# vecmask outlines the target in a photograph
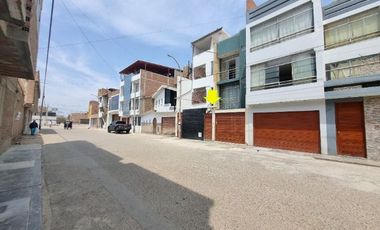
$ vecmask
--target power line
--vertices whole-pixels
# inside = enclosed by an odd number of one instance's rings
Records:
[[[48,44],[46,58],[44,75],[43,92],[43,93],[41,101],[40,115],[39,128],[40,130],[41,128],[43,106],[45,98],[46,84],[47,74],[49,57],[50,49],[51,35],[53,18],[54,8],[54,0],[52,0],[51,10],[49,26],[48,40]]]
[[[119,71],[116,71],[113,67],[100,53],[92,43],[87,36],[84,31],[76,20],[74,16],[73,16],[71,12],[66,5],[64,0],[62,1],[61,1],[64,7],[73,21],[74,23],[78,28],[82,35],[90,46],[92,47],[95,52],[102,61],[112,72],[116,73]]]
[[[75,46],[86,44],[90,43],[88,42],[94,43],[109,42],[107,41],[126,39],[126,38],[143,37],[148,36],[165,32],[179,31],[194,27],[198,27],[198,26],[210,24],[223,21],[235,20],[238,19],[246,17],[244,16],[233,16],[235,17],[224,18],[226,19],[221,19],[213,21],[203,22],[195,24],[188,24],[190,25],[174,28],[170,28],[162,29],[154,31],[150,31],[131,35],[122,35],[110,37],[102,39],[90,40],[91,41],[81,42],[77,42],[62,44],[54,46],[51,47],[53,48],[57,48]],[[39,49],[46,49],[46,47],[42,47]]]

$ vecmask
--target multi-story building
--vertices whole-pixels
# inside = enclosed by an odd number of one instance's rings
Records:
[[[89,124],[89,128],[98,128],[100,127],[99,110],[99,102],[97,101],[90,101],[89,104],[88,114]]]
[[[83,125],[88,125],[89,123],[88,112],[75,112],[77,113],[72,113],[68,116],[68,120],[72,122],[74,123],[72,124]]]
[[[249,11],[247,15],[246,38],[246,54],[247,70],[246,86],[246,142],[250,145],[299,151],[328,154],[327,141],[327,125],[324,89],[325,70],[323,62],[324,50],[322,6],[320,0],[270,0]]]
[[[175,87],[168,86],[163,84],[152,96],[154,101],[154,109],[152,113],[154,117],[151,124],[150,123],[146,124],[148,131],[153,130],[153,132],[158,134],[173,135],[175,134],[175,120],[176,96],[177,96]],[[161,125],[156,124],[162,124]],[[152,127],[149,126],[152,125]]]
[[[99,121],[99,128],[106,128],[108,111],[108,104],[110,96],[116,93],[118,93],[118,89],[112,88],[107,88],[109,89],[103,88],[102,89],[98,89],[98,95],[99,109],[98,113]]]
[[[209,89],[217,87],[217,70],[220,66],[214,60],[218,60],[217,55],[217,43],[229,37],[229,35],[221,28],[220,28],[192,42],[192,49],[193,53],[192,60],[193,65],[191,79],[183,78],[184,77],[178,79],[178,93],[180,96],[177,103],[178,105],[178,112],[181,113],[179,124],[181,125],[181,137],[195,139],[204,139],[204,118],[208,105],[204,99]]]
[[[107,121],[106,126],[107,126],[114,121],[116,121],[121,120],[119,114],[120,92],[119,90],[115,90],[117,91],[110,92],[108,96],[109,100],[108,98],[107,118]]]
[[[246,49],[245,51],[246,44],[245,29],[231,37],[217,43],[216,58],[214,61],[216,67],[216,71],[214,71],[214,77],[216,80],[216,88],[218,89],[221,100],[217,106],[215,118],[215,140],[220,141],[238,143],[245,143],[245,115],[246,73]],[[207,141],[212,139],[212,117],[210,113],[207,113],[205,117],[204,130],[204,137]]]
[[[380,161],[380,35],[380,1],[376,0],[361,1],[357,0],[342,0],[331,3],[323,8],[324,21],[323,21],[325,48],[323,55],[324,64],[323,69],[326,73],[326,81],[324,85],[326,102],[328,154],[332,154],[356,156]]]
[[[174,113],[161,113],[154,110],[155,106],[153,97],[162,86],[170,87],[172,88],[176,87],[176,81],[175,76],[181,72],[173,68],[144,61],[138,60],[120,72],[121,76],[120,95],[120,106],[119,115],[128,123],[132,124],[132,129],[134,132],[157,133],[161,133],[160,129],[162,120],[165,120],[165,123],[169,121],[174,123],[174,119],[165,117],[175,117]],[[175,106],[175,103],[168,107],[170,111],[171,106]],[[173,103],[172,101],[167,103],[164,104]]]
[[[38,39],[40,18],[42,6],[42,0],[34,1],[0,1],[0,41],[1,45],[0,54],[0,151],[5,149],[16,139],[22,134],[23,130],[27,131],[29,122],[31,121],[33,113],[37,112],[37,102],[39,95],[39,91],[38,74],[36,70]]]

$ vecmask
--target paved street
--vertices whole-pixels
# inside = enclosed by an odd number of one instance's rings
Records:
[[[42,164],[44,180],[43,203],[45,229],[293,229],[377,229],[380,225],[380,168],[320,160],[316,160],[310,155],[288,154],[266,150],[257,151],[253,148],[244,146],[186,140],[179,140],[175,138],[149,135],[120,135],[74,127],[73,131],[60,128],[44,131],[43,140]]]

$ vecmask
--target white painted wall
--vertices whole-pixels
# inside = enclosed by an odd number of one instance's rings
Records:
[[[364,56],[372,55],[380,53],[380,37],[376,37],[371,39],[362,41],[339,47],[327,50],[324,52],[323,57],[325,64],[326,64],[347,60],[357,58]]]
[[[326,111],[325,100],[308,100],[310,101],[295,102],[283,103],[267,104],[250,106],[246,108],[246,143],[249,145],[254,145],[253,140],[254,136],[253,127],[253,113],[283,112],[300,111],[319,111],[320,127],[321,151],[322,154],[327,154],[327,130]]]
[[[247,25],[246,30],[246,40],[247,52],[246,56],[247,64],[246,71],[247,75],[246,80],[247,87],[246,100],[246,105],[281,102],[298,101],[305,100],[320,99],[324,98],[323,82],[325,78],[325,74],[323,58],[324,39],[323,34],[323,24],[321,4],[319,0],[312,0],[313,4],[314,22],[314,32],[300,36],[295,38],[271,45],[271,46],[250,52],[251,43],[250,28],[254,26],[310,1],[308,0],[300,0],[260,19]],[[256,91],[250,92],[251,83],[251,73],[250,66],[263,63],[283,57],[289,56],[295,54],[304,52],[310,50],[314,50],[316,54],[317,78],[318,82],[316,83],[305,84],[265,90]]]

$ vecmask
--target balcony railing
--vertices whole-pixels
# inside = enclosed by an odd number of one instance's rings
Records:
[[[237,75],[237,70],[235,69],[229,69],[231,70],[227,70],[220,72],[220,81],[230,80],[231,79],[235,79]]]
[[[376,60],[378,61],[366,62],[361,63],[363,64],[358,64],[354,65],[346,64],[349,66],[345,66],[339,67],[339,65],[338,64],[336,68],[332,68],[328,66],[326,72],[327,80],[336,80],[349,78],[354,77],[368,76],[369,75],[380,74],[380,60]]]
[[[269,89],[283,87],[295,85],[310,83],[317,82],[317,77],[315,76],[311,76],[313,77],[310,77],[299,79],[284,81],[279,81],[266,84],[259,86],[251,87],[251,91],[256,91],[265,89]]]
[[[356,20],[352,20],[345,23],[328,28],[325,29],[325,48],[329,49],[345,45],[372,38],[380,36],[379,23],[378,23],[377,28],[369,28],[374,25],[370,20],[376,21],[380,20],[380,15],[378,12],[367,16],[360,18]]]
[[[169,103],[162,105],[157,105],[153,108],[158,112],[174,112],[175,108],[175,106],[173,106]]]

